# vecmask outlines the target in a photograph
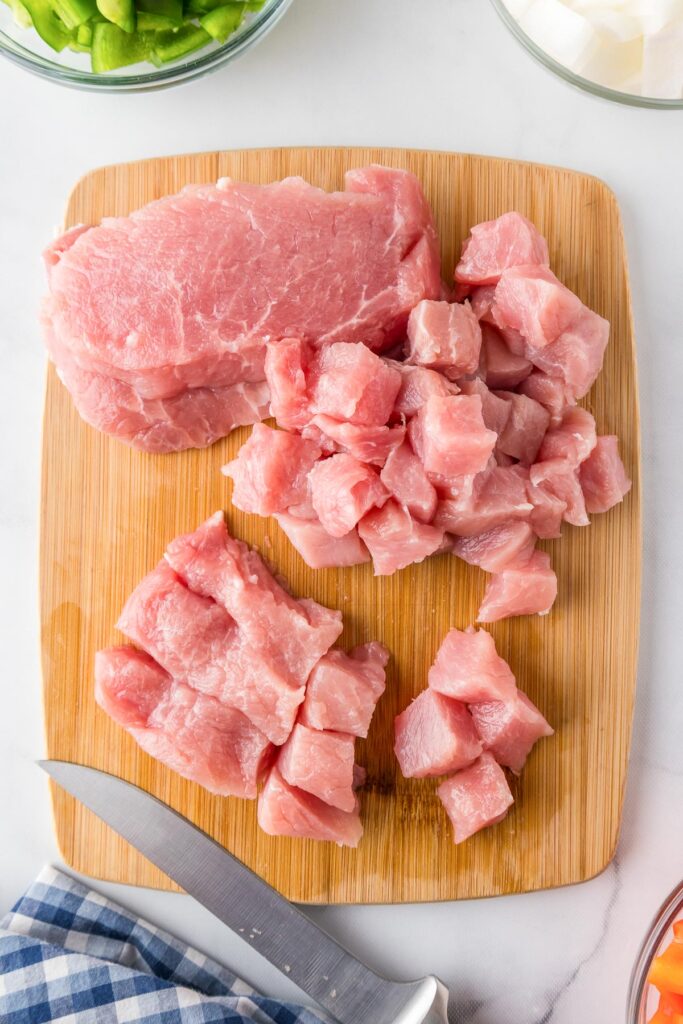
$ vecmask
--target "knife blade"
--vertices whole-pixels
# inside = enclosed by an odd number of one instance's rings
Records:
[[[447,988],[433,976],[411,982],[393,982],[385,979],[360,962],[244,864],[180,814],[144,790],[113,775],[92,768],[62,761],[51,760],[38,762],[57,784],[68,791],[255,949],[334,1017],[338,1024],[447,1024]]]

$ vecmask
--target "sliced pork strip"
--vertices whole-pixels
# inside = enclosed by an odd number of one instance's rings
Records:
[[[463,304],[424,300],[411,311],[407,329],[408,339],[406,364],[419,365],[440,371],[452,380],[476,372],[479,363],[482,340],[482,331],[468,301]]]
[[[349,653],[333,649],[321,658],[313,669],[308,681],[305,700],[299,715],[299,722],[315,729],[336,731],[362,737],[367,737],[374,709],[385,688],[385,668],[390,654],[382,644],[372,642],[356,648]]]
[[[350,532],[370,509],[382,506],[390,496],[376,470],[345,453],[339,453],[317,463],[310,471],[311,503],[321,523],[330,536],[340,538]]]
[[[221,796],[256,798],[258,784],[273,750],[271,743],[241,712],[172,678],[148,655],[133,648],[121,647],[98,651],[95,661],[96,700],[109,715],[129,732],[143,750],[186,778]]]
[[[381,509],[373,509],[363,517],[358,526],[358,534],[367,547],[372,557],[375,575],[388,575],[415,562],[419,562],[438,550],[443,540],[443,530],[417,521],[393,499],[389,499]]]
[[[277,766],[282,776],[289,784],[311,794],[331,806],[351,813],[356,808],[356,797],[354,791],[354,752],[355,738],[351,735],[337,732],[317,730],[297,722],[288,740],[278,755]]]
[[[632,485],[619,455],[619,439],[612,435],[605,435],[597,438],[596,446],[587,459],[580,467],[579,476],[587,511],[593,513],[604,513],[620,502],[630,490]]]
[[[557,596],[557,578],[550,565],[550,558],[548,553],[536,550],[525,565],[508,568],[491,576],[485,592],[484,598],[477,615],[477,622],[488,623],[515,616],[536,614],[544,615],[549,612]]]
[[[315,663],[335,642],[343,628],[341,613],[326,608],[309,599],[296,600],[277,582],[258,554],[250,550],[243,542],[234,540],[228,533],[223,513],[219,512],[212,516],[194,532],[174,539],[167,548],[166,557],[172,567],[194,591],[214,600],[232,616],[247,640],[292,686],[299,687],[303,685]]]
[[[513,698],[505,701],[498,701],[475,703],[469,708],[476,728],[486,750],[493,755],[498,763],[511,769],[517,774],[521,772],[529,754],[538,739],[553,735],[554,731],[539,710],[523,692],[517,691]]]
[[[515,678],[507,663],[498,655],[493,637],[483,629],[476,630],[470,627],[464,631],[453,629],[448,632],[441,645],[428,675],[428,684],[430,688],[450,698],[469,704],[486,700],[511,700],[516,692]]]
[[[332,538],[317,518],[313,519],[300,517],[287,513],[278,513],[274,517],[292,544],[310,567],[315,569],[343,567],[361,564],[370,561],[370,554],[360,538],[357,529],[352,530],[341,538]]]
[[[419,778],[437,776],[458,770],[472,763],[481,753],[483,748],[472,719],[464,704],[446,697],[431,688],[421,692],[395,720],[395,739],[394,750],[404,778]]]
[[[284,430],[274,430],[261,423],[256,423],[249,438],[241,447],[236,458],[222,468],[222,472],[233,480],[232,504],[241,510],[265,516],[284,511],[291,506],[305,502],[308,497],[308,475],[322,453],[320,447],[311,441]]]
[[[452,825],[456,844],[462,842],[481,830],[503,820],[514,800],[503,771],[490,753],[484,752],[474,764],[462,770],[443,782],[438,788],[437,793],[447,813]]]
[[[268,835],[331,841],[356,848],[361,838],[363,830],[358,811],[347,812],[330,806],[314,796],[289,785],[275,766],[269,772],[265,785],[258,798],[258,823]]]
[[[485,285],[496,284],[505,269],[519,265],[549,265],[549,256],[547,243],[532,222],[517,212],[510,211],[493,220],[481,223],[472,228],[469,236],[463,244],[461,257],[455,269],[455,281],[462,284]]]

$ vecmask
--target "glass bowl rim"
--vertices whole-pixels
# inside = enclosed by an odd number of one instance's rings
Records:
[[[668,895],[653,918],[634,965],[630,980],[628,1000],[627,1024],[640,1024],[644,1020],[641,1011],[645,1009],[645,1003],[648,990],[647,976],[652,962],[675,920],[680,917],[683,906],[683,880]]]
[[[595,96],[628,106],[653,109],[683,110],[683,99],[660,98],[625,92],[601,85],[574,72],[551,56],[533,41],[522,28],[507,8],[503,0],[490,0],[500,18],[516,38],[538,62],[569,83]]]
[[[69,68],[33,52],[0,29],[0,55],[16,65],[43,78],[67,86],[100,92],[137,91],[168,86],[191,79],[215,69],[239,55],[268,32],[285,12],[294,0],[270,0],[247,24],[224,43],[208,52],[162,68],[152,68],[147,72],[117,75],[101,74],[84,69]]]

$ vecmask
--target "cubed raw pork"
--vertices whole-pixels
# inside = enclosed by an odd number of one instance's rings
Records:
[[[554,731],[539,710],[523,692],[517,691],[513,697],[505,701],[493,701],[472,704],[470,710],[478,733],[482,740],[485,749],[493,755],[498,763],[511,769],[517,774],[521,772],[529,753],[538,739],[552,735]]]
[[[484,752],[473,764],[447,779],[438,787],[437,792],[452,824],[455,844],[462,842],[481,830],[503,820],[514,800],[503,770],[491,754]]]
[[[119,647],[98,651],[95,658],[96,701],[109,715],[129,732],[143,750],[175,771],[218,795],[255,798],[259,781],[267,765],[273,748],[267,738],[241,712],[174,679],[148,655],[131,647]]]
[[[496,434],[485,427],[482,412],[482,401],[479,395],[458,395],[442,398],[431,396],[410,424],[409,433],[413,448],[422,461],[426,471],[446,477],[456,477],[476,474],[486,467],[497,440]]]
[[[528,347],[535,353],[556,341],[576,320],[585,308],[579,298],[561,283],[547,266],[533,265],[514,266],[503,272],[497,285],[492,308],[492,314],[496,324],[503,328],[512,329],[522,334]],[[536,361],[530,354],[527,358]]]
[[[367,547],[372,557],[375,575],[388,575],[415,562],[419,562],[436,551],[443,540],[443,530],[417,521],[393,499],[389,499],[381,509],[372,509],[360,522],[358,528],[360,537]]]
[[[233,480],[232,504],[243,511],[268,516],[306,501],[308,497],[308,475],[321,454],[321,448],[312,441],[285,430],[274,430],[258,422],[253,428],[250,437],[241,447],[236,458],[222,468],[222,472]]]
[[[317,730],[297,723],[277,759],[277,767],[283,777],[290,785],[316,796],[325,803],[345,811],[352,812],[357,804],[353,786],[354,750],[354,737],[343,733]]]
[[[430,688],[450,698],[470,704],[480,701],[512,700],[516,692],[515,678],[507,663],[497,653],[493,637],[483,629],[476,630],[470,627],[464,631],[453,629],[446,635],[437,653],[436,658],[429,671],[428,682]]]
[[[511,211],[493,220],[481,223],[471,229],[470,235],[463,245],[461,257],[456,267],[454,275],[456,282],[479,285],[495,284],[505,269],[518,265],[549,264],[548,245],[532,222],[517,212]]]
[[[372,642],[356,648],[347,654],[343,651],[332,649],[320,659],[312,671],[307,684],[306,697],[299,714],[299,721],[312,728],[331,730],[361,737],[367,736],[374,709],[385,688],[385,668],[390,654],[382,644]]]
[[[511,403],[500,397],[490,390],[486,383],[481,378],[475,378],[471,380],[460,380],[460,386],[463,395],[479,395],[482,402],[482,415],[484,423],[487,429],[499,435],[503,433],[510,417],[512,409]]]
[[[311,502],[319,520],[330,536],[337,538],[344,537],[371,508],[382,506],[389,497],[389,493],[382,483],[377,471],[347,454],[340,453],[318,462],[310,472]]]
[[[358,809],[349,812],[330,806],[311,794],[288,784],[282,776],[275,765],[269,772],[265,785],[258,798],[258,824],[268,835],[331,841],[343,846],[357,847],[363,832]]]
[[[597,438],[597,444],[590,455],[580,468],[579,477],[585,500],[587,511],[594,513],[605,512],[621,501],[631,488],[631,482],[627,475],[618,451],[619,442],[617,436],[605,435]]]
[[[537,486],[529,480],[527,494],[533,507],[529,517],[529,523],[538,537],[542,539],[552,539],[561,537],[561,529],[568,503],[541,485]]]
[[[224,515],[218,512],[192,533],[175,538],[167,548],[166,557],[169,563],[193,590],[218,602],[233,618],[248,641],[293,685],[298,687],[304,683],[317,660],[332,646],[343,628],[341,613],[326,608],[309,599],[295,600],[275,579],[258,554],[228,535]]]
[[[495,293],[496,284],[473,287],[471,292],[470,299],[472,310],[480,323],[494,324],[492,313],[492,309]]]
[[[392,452],[387,459],[380,475],[382,483],[398,502],[406,508],[415,519],[427,523],[433,519],[437,504],[437,493],[427,476],[420,460],[411,449],[410,445],[406,442]]]
[[[464,704],[444,696],[433,689],[426,689],[421,692],[395,720],[395,741],[394,748],[403,776],[407,778],[416,778],[436,776],[459,770],[474,761],[481,753],[483,749],[471,717]]]
[[[315,569],[351,566],[370,561],[370,554],[360,538],[357,530],[352,530],[341,538],[332,538],[317,518],[313,519],[303,518],[287,513],[280,513],[275,515],[276,520],[292,544],[310,567]]]
[[[266,347],[264,372],[270,392],[270,413],[276,420],[279,426],[284,429],[301,429],[308,423],[310,416],[307,376],[313,352],[312,347],[299,338],[284,338],[277,342],[269,342]]]
[[[550,556],[545,552],[536,550],[525,565],[512,567],[492,575],[486,589],[484,597],[477,616],[477,621],[487,623],[514,616],[535,614],[544,615],[549,612],[557,596],[557,578],[550,565]]]
[[[497,391],[497,397],[506,399],[510,405],[510,414],[505,427],[498,439],[497,447],[503,453],[517,459],[524,465],[529,466],[534,462],[550,422],[550,415],[543,406],[527,396],[507,391]]]
[[[538,461],[562,458],[576,468],[586,460],[595,447],[597,438],[595,419],[589,411],[579,407],[567,407],[561,415],[560,422],[548,430],[538,451]]]
[[[335,451],[343,451],[362,462],[382,467],[392,451],[403,442],[405,435],[405,425],[399,424],[394,426],[380,425],[361,425],[335,420],[328,416],[316,415],[307,430],[316,429],[321,432],[321,442],[328,440]]]
[[[338,420],[360,425],[382,426],[389,420],[401,383],[400,373],[364,345],[338,342],[320,349],[313,358],[309,377],[310,409],[312,414],[322,414]]]
[[[609,338],[610,327],[609,322],[584,306],[578,316],[556,340],[542,349],[535,349],[530,345],[525,345],[525,354],[537,367],[548,375],[561,378],[564,382],[573,399],[579,399],[586,395],[602,368],[604,355]]]
[[[434,525],[440,526],[448,532],[461,536],[476,536],[511,520],[528,519],[533,508],[527,495],[529,471],[519,466],[498,466],[475,476],[471,495],[440,501],[434,520]]]
[[[509,390],[515,388],[531,374],[533,367],[531,362],[523,357],[512,352],[498,331],[493,327],[484,322],[482,329],[481,367],[487,386],[492,389],[505,389]]]
[[[391,360],[385,360],[401,373],[401,385],[394,406],[394,417],[399,418],[403,417],[410,418],[416,414],[431,396],[442,397],[458,394],[459,389],[455,383],[449,380],[438,372],[422,366],[413,366]]]
[[[551,424],[555,425],[559,420],[565,408],[574,404],[575,400],[573,392],[561,377],[553,377],[535,368],[528,377],[518,385],[518,392],[537,401],[546,408],[551,417]]]
[[[586,510],[584,497],[579,478],[577,468],[568,461],[562,458],[556,458],[537,463],[530,468],[530,484],[566,505],[563,515],[564,520],[573,525],[580,526],[589,525],[589,520]]]
[[[411,311],[407,329],[408,339],[406,363],[439,370],[452,380],[475,372],[479,364],[482,335],[479,323],[468,302],[456,303],[423,300]]]
[[[454,554],[470,564],[478,566],[488,572],[495,573],[516,565],[523,565],[530,557],[535,547],[537,537],[529,523],[522,520],[514,520],[475,536],[455,538],[453,549]]]

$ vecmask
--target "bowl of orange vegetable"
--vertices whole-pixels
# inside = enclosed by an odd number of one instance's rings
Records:
[[[669,896],[658,913],[643,944],[632,975],[629,1000],[628,1024],[683,1024],[683,882]]]

